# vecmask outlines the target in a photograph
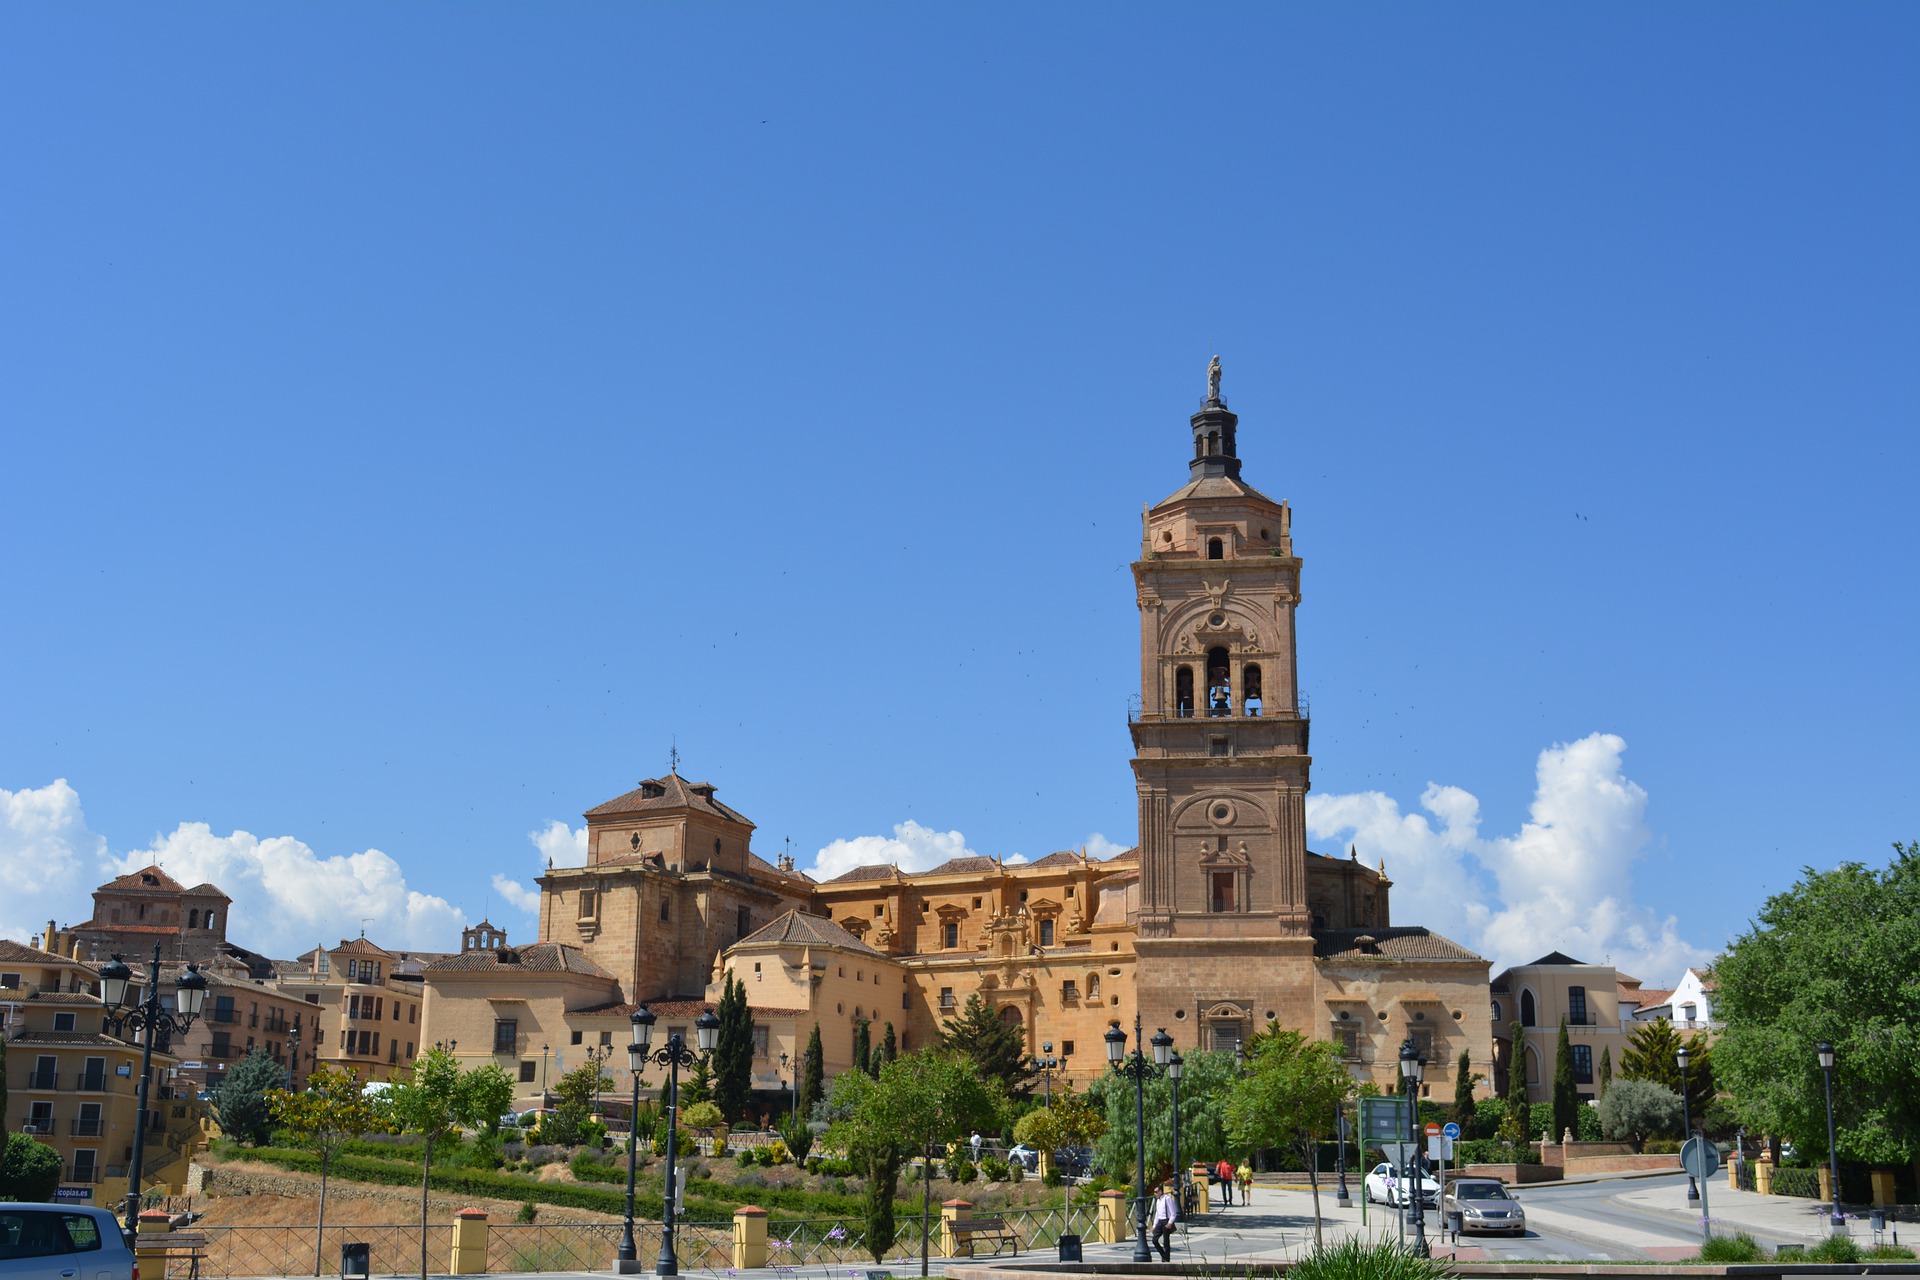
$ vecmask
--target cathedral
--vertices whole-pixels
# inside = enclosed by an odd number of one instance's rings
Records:
[[[813,1025],[820,1026],[829,1073],[850,1065],[855,1030],[864,1023],[877,1044],[886,1025],[904,1048],[921,1047],[975,993],[1026,1031],[1029,1049],[1081,1079],[1107,1069],[1100,1038],[1113,1021],[1167,1030],[1181,1050],[1231,1051],[1270,1021],[1337,1044],[1358,1079],[1397,1088],[1397,1051],[1411,1037],[1429,1060],[1425,1089],[1447,1097],[1463,1050],[1478,1073],[1493,1074],[1487,960],[1424,928],[1392,924],[1386,868],[1308,851],[1304,811],[1311,769],[1309,707],[1299,691],[1295,619],[1302,595],[1289,506],[1246,484],[1237,450],[1238,419],[1221,396],[1216,358],[1203,405],[1192,417],[1186,482],[1143,514],[1139,556],[1132,567],[1140,621],[1140,697],[1130,722],[1140,844],[1105,861],[1067,850],[1020,865],[969,856],[920,873],[874,864],[823,882],[752,852],[753,822],[717,798],[714,787],[668,773],[587,811],[588,864],[543,875],[538,944],[517,949],[471,932],[461,953],[425,966],[425,1043],[458,1039],[460,1057],[499,1060],[526,1083],[587,1053],[625,1042],[627,1014],[644,1002],[673,1030],[714,1000],[727,972],[744,982],[756,1022],[756,1087],[788,1088]]]

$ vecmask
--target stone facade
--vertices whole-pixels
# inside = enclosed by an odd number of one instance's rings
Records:
[[[1510,967],[1495,978],[1490,987],[1490,1014],[1495,1053],[1495,1080],[1504,1097],[1508,1075],[1516,1060],[1510,1025],[1517,1020],[1522,1026],[1519,1061],[1524,1065],[1530,1102],[1550,1101],[1560,1019],[1566,1017],[1574,1060],[1576,1091],[1589,1102],[1598,1097],[1598,1068],[1603,1055],[1609,1054],[1617,1069],[1629,1036],[1619,1012],[1620,976],[1611,965],[1589,965],[1556,951],[1525,965]]]

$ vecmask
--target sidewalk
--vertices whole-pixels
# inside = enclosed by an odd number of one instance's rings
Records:
[[[1785,1243],[1815,1244],[1830,1234],[1824,1203],[1793,1197],[1766,1195],[1730,1188],[1723,1177],[1715,1177],[1706,1188],[1707,1208],[1715,1234],[1729,1235],[1741,1230],[1770,1246]],[[1701,1215],[1700,1206],[1687,1204],[1685,1183],[1674,1185],[1628,1189],[1611,1198],[1631,1207],[1698,1226]],[[1849,1228],[1857,1235],[1868,1235],[1864,1222],[1849,1222]]]

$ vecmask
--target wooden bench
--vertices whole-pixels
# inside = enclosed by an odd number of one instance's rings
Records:
[[[161,1260],[157,1276],[149,1280],[166,1280],[166,1259],[183,1256],[189,1259],[188,1280],[198,1280],[200,1263],[210,1239],[206,1233],[189,1231],[169,1231],[165,1232],[137,1233],[134,1238],[134,1249],[138,1260],[157,1254]]]
[[[971,1257],[975,1238],[988,1238],[994,1242],[994,1253],[997,1257],[1003,1248],[1009,1248],[1014,1255],[1018,1255],[1019,1245],[1017,1235],[1002,1217],[983,1216],[971,1218],[955,1219],[946,1224],[958,1245],[966,1250]]]

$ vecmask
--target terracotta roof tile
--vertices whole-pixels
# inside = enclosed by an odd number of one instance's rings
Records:
[[[99,890],[138,891],[158,893],[179,893],[185,891],[183,886],[160,867],[156,864],[120,876],[101,886]]]
[[[589,818],[685,809],[691,809],[750,826],[751,822],[738,812],[713,798],[714,786],[710,783],[690,783],[671,772],[663,779],[643,779],[637,788],[587,810],[585,814]]]
[[[1485,962],[1483,958],[1447,938],[1420,927],[1383,927],[1371,929],[1322,930],[1315,934],[1315,954],[1317,959],[1339,959],[1378,958],[1403,961],[1432,960],[1464,960]],[[1363,952],[1358,945],[1358,938],[1369,936],[1375,940],[1375,950]]]
[[[784,871],[758,855],[749,852],[748,861],[750,870],[758,873],[784,877],[812,883],[812,877],[798,870]]]
[[[894,878],[898,871],[897,867],[890,864],[869,864],[853,868],[828,880],[827,884],[888,879]]]
[[[389,952],[363,937],[358,937],[350,940],[345,940],[332,951],[360,955],[390,956]]]
[[[989,873],[1000,869],[1000,865],[995,859],[982,856],[952,858],[929,871],[917,874],[928,876]]]
[[[1073,851],[1060,851],[1048,855],[1030,864],[1032,867],[1039,868],[1059,866],[1078,866],[1081,862],[1081,855]]]
[[[50,965],[75,965],[79,962],[9,939],[0,939],[0,961],[12,963]]]
[[[611,975],[592,960],[578,947],[560,943],[538,943],[529,946],[498,949],[479,949],[447,955],[424,966],[425,973],[477,972],[570,973],[611,979]],[[502,953],[518,958],[514,960],[501,960]]]
[[[788,944],[832,946],[878,956],[883,954],[847,930],[829,920],[795,911],[789,911],[735,944],[735,948],[747,946]]]
[[[1128,863],[1139,862],[1139,847],[1135,846],[1106,859],[1106,863]]]

